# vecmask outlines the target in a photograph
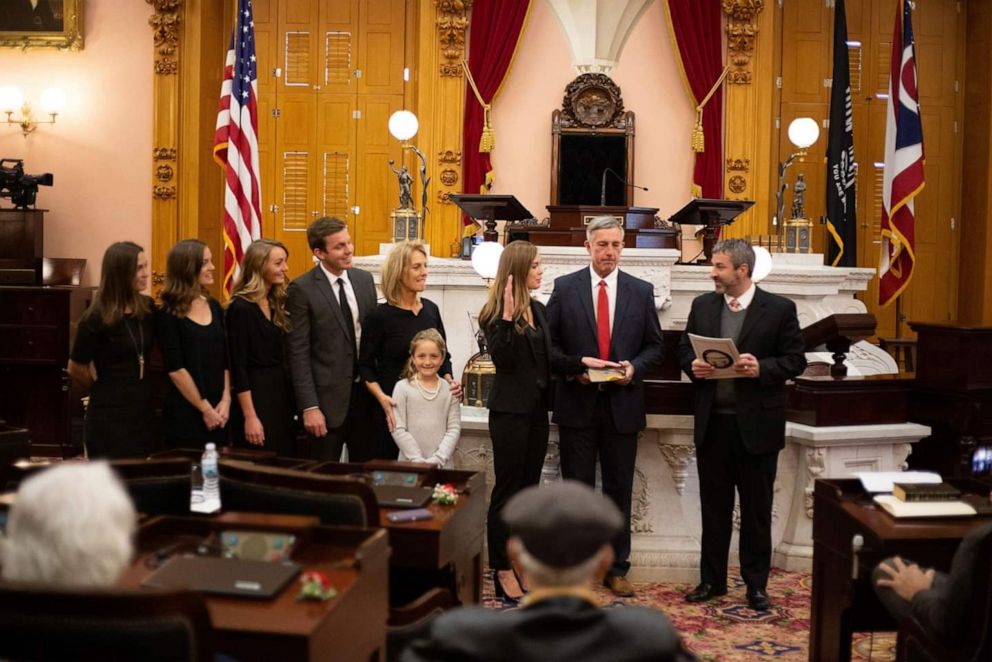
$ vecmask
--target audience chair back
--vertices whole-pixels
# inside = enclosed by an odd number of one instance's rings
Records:
[[[433,619],[457,605],[455,598],[449,589],[435,588],[428,591],[411,603],[391,609],[387,626],[386,662],[393,662],[398,659],[405,648],[416,639],[426,634]]]
[[[972,578],[975,591],[967,608],[968,620],[962,630],[964,634],[958,641],[938,641],[913,617],[906,618],[900,623],[897,644],[897,662],[984,662],[992,659],[992,533],[982,541],[977,557],[978,561]]]
[[[208,612],[201,596],[189,592],[125,591],[64,591],[40,590],[13,583],[0,583],[0,659],[33,660],[77,660],[82,658],[108,660],[139,659],[145,662],[172,661],[205,662],[214,659],[213,635]]]

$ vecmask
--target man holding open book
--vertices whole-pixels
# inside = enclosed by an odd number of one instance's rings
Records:
[[[702,542],[699,585],[685,597],[690,603],[703,601],[727,594],[727,568],[736,488],[741,500],[740,563],[750,608],[760,611],[770,609],[766,588],[771,559],[771,512],[778,453],[784,446],[786,394],[785,382],[805,370],[804,344],[793,301],[758,289],[751,279],[756,256],[748,241],[728,238],[713,248],[711,274],[716,290],[695,298],[679,348],[680,366],[695,384],[694,441],[697,455],[702,519]],[[705,353],[697,356],[690,335],[733,341],[736,358],[730,371]]]

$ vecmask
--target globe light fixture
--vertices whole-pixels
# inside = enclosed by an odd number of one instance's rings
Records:
[[[801,150],[806,150],[817,141],[820,133],[819,125],[814,119],[807,117],[795,118],[790,124],[787,131],[789,139],[795,146]]]
[[[819,124],[813,118],[807,117],[793,119],[788,128],[787,132],[789,139],[798,150],[790,155],[784,162],[780,162],[778,172],[779,177],[778,184],[776,214],[773,218],[772,224],[777,227],[777,231],[781,238],[784,225],[784,197],[787,186],[786,181],[786,173],[788,169],[797,158],[802,161],[806,155],[808,148],[814,144],[818,139],[820,132]]]
[[[471,257],[471,263],[473,268],[479,276],[487,281],[490,281],[495,278],[497,273],[500,257],[503,251],[503,246],[497,242],[485,241],[475,247]]]
[[[392,114],[388,121],[388,129],[391,135],[401,142],[406,142],[415,136],[419,129],[419,122],[416,116],[413,112],[406,110],[400,110]]]
[[[771,273],[773,265],[772,261],[772,257],[769,251],[764,246],[754,246],[753,250],[755,254],[755,261],[754,268],[751,279],[755,282],[759,282],[765,278]]]

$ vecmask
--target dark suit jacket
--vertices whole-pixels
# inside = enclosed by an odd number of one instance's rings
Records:
[[[514,323],[498,319],[486,329],[487,348],[496,367],[496,374],[487,407],[492,411],[523,414],[531,412],[539,397],[537,357],[530,340],[523,334],[517,332]],[[545,356],[548,362],[548,373],[568,374],[571,364],[562,357],[556,357],[551,340],[551,334],[544,305],[532,299],[531,308],[535,324],[543,332]]]
[[[917,593],[911,603],[912,614],[921,625],[932,634],[933,640],[949,642],[965,633],[961,631],[970,621],[968,610],[974,607],[973,597],[977,590],[988,590],[989,586],[976,586],[974,577],[979,563],[990,563],[988,557],[980,554],[983,543],[992,533],[992,522],[973,528],[962,541],[953,558],[949,574],[939,573],[930,589]]]
[[[752,353],[759,361],[759,375],[758,379],[740,378],[734,380],[738,422],[743,443],[748,452],[758,454],[781,450],[784,446],[786,396],[785,381],[802,373],[806,367],[805,346],[799,326],[794,301],[757,289],[747,311],[737,343],[739,353]],[[691,364],[695,354],[688,337],[689,333],[711,337],[720,337],[721,314],[725,303],[723,294],[713,292],[697,296],[693,301],[687,325],[679,346],[680,368],[696,383],[694,442],[699,447],[704,441],[716,388],[716,380],[696,380],[692,375]]]
[[[601,609],[578,597],[555,597],[542,600],[521,609],[501,612],[477,607],[452,610],[434,620],[426,637],[415,641],[401,656],[402,662],[449,661],[477,661],[552,662],[558,660],[570,662],[624,662],[629,661],[676,662],[695,659],[684,652],[678,635],[666,617],[657,610],[631,606]]]
[[[309,272],[293,280],[288,289],[287,309],[290,315],[291,329],[288,335],[288,349],[290,370],[298,407],[302,410],[319,405],[329,429],[343,425],[349,404],[357,351],[349,339],[335,288],[328,280],[318,264]],[[376,291],[371,274],[361,269],[348,269],[348,276],[354,290],[359,311],[352,311],[360,323],[376,305]]]
[[[611,384],[606,387],[617,431],[621,433],[636,433],[646,426],[643,377],[660,363],[662,352],[662,334],[654,303],[653,286],[647,282],[620,271],[618,275],[617,290],[609,358],[613,361],[629,360],[635,368],[633,381],[627,386]],[[563,356],[564,374],[580,374],[584,369],[580,361],[583,356],[599,356],[596,319],[593,306],[591,272],[588,267],[557,279],[547,307],[547,314],[555,351]],[[572,427],[586,427],[592,423],[598,389],[596,384],[584,385],[575,380],[559,379],[555,391],[554,422]]]

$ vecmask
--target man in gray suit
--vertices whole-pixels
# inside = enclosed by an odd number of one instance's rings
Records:
[[[323,217],[313,222],[307,230],[308,243],[319,263],[309,272],[294,280],[288,290],[287,309],[290,315],[291,329],[288,339],[290,369],[297,402],[302,412],[304,426],[311,440],[311,456],[315,459],[338,461],[344,444],[348,446],[349,460],[361,462],[373,458],[368,443],[367,425],[372,416],[372,398],[358,376],[357,363],[362,321],[376,305],[376,292],[371,273],[352,267],[354,247],[345,223],[337,218]]]

